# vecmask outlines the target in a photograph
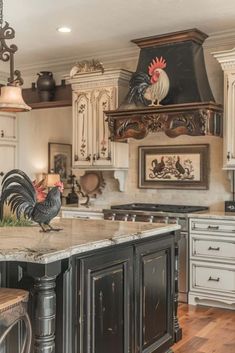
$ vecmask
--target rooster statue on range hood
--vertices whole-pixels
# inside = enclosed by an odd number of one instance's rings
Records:
[[[164,70],[166,67],[166,61],[163,57],[152,59],[152,61],[148,67],[148,74],[142,72],[138,72],[133,75],[130,81],[130,88],[127,99],[130,104],[133,100],[135,104],[141,103],[145,105],[154,106],[159,106],[161,101],[167,96],[169,90],[170,84],[169,79],[167,74]]]
[[[17,169],[8,172],[4,177],[2,181],[2,190],[0,202],[0,216],[2,221],[4,205],[6,202],[10,207],[11,211],[16,215],[17,219],[20,219],[22,215],[27,218],[39,224],[43,232],[56,231],[62,230],[59,228],[53,228],[50,224],[51,220],[58,215],[61,207],[61,194],[64,188],[62,182],[57,182],[53,188],[46,194],[43,187],[42,188],[41,183],[37,184],[31,181],[29,177],[22,171]]]

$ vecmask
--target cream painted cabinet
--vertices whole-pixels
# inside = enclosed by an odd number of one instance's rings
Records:
[[[221,65],[224,72],[224,150],[223,165],[224,169],[231,170],[235,170],[235,47],[234,49],[213,53],[214,57],[218,60]]]
[[[124,143],[111,142],[109,139],[109,132],[104,111],[116,109],[120,104],[127,93],[129,85],[129,81],[132,73],[126,70],[114,69],[109,69],[103,73],[97,72],[78,74],[69,81],[72,85],[73,95],[73,168],[94,169],[117,169],[128,168],[129,152],[128,144]]]
[[[208,218],[194,218],[190,219],[190,281],[189,304],[202,304],[212,306],[235,309],[235,218],[218,218],[209,216]]]
[[[4,175],[9,171],[17,167],[18,159],[18,141],[17,132],[18,128],[17,123],[17,119],[16,115],[8,113],[1,113],[0,116],[0,185]]]

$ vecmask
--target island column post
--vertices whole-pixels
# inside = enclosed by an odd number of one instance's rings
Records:
[[[33,310],[32,316],[33,336],[33,353],[55,353],[55,334],[56,312],[56,294],[55,290],[56,286],[56,279],[61,271],[61,261],[56,261],[56,262],[45,264],[27,263],[27,273],[34,278],[33,293],[32,292]]]

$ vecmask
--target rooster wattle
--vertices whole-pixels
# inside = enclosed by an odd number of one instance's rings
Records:
[[[44,190],[41,189],[41,185],[38,185],[32,182],[29,178],[22,170],[14,169],[5,175],[2,181],[2,190],[0,202],[0,213],[1,221],[3,218],[3,209],[5,201],[10,207],[12,212],[16,214],[18,220],[22,215],[30,219],[39,224],[43,232],[53,231],[58,231],[61,229],[54,228],[50,225],[50,221],[59,213],[61,206],[61,194],[63,191],[63,183],[57,182],[44,198]],[[39,197],[41,201],[37,201]]]

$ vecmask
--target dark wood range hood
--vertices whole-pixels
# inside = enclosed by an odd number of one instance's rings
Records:
[[[206,72],[202,44],[207,37],[207,35],[196,29],[189,30],[151,37],[133,40],[141,49],[136,73],[133,74],[134,81],[130,81],[130,90],[124,102],[119,109],[105,112],[111,134],[111,140],[116,141],[120,141],[130,138],[141,139],[148,135],[148,133],[165,132],[168,137],[175,137],[182,135],[198,136],[209,135],[222,136],[222,118],[223,112],[222,105],[215,103],[209,84]],[[156,60],[161,64],[169,79],[169,89],[167,95],[161,101],[161,105],[150,106],[151,101],[148,100],[148,96],[142,94],[151,83],[148,74],[149,67],[153,62],[157,67]],[[133,82],[137,82],[138,86],[133,86]],[[141,91],[142,87],[145,89]]]

